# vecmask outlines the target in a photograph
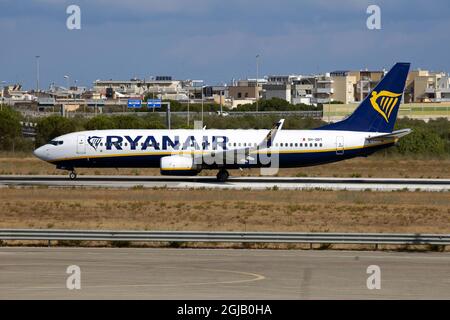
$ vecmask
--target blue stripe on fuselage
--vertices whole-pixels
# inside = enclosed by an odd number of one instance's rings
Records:
[[[157,154],[153,155],[149,154],[143,155],[125,155],[117,157],[113,156],[109,157],[108,156],[102,157],[89,158],[85,157],[77,159],[63,160],[55,161],[52,163],[61,168],[118,168],[149,168],[153,167],[160,168],[160,158],[168,155]],[[394,145],[394,143],[387,144],[350,150],[345,150],[343,155],[336,154],[336,151],[322,152],[279,153],[279,168],[310,166],[340,161],[360,156],[367,156],[377,151]],[[226,164],[225,168],[254,167],[261,167],[261,165],[253,164],[246,165],[230,164]],[[213,165],[209,168],[214,168],[217,166]]]

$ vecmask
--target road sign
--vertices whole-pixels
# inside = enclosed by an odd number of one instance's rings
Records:
[[[128,108],[141,108],[142,102],[143,101],[139,100],[129,99],[128,102]]]
[[[161,99],[148,99],[147,102],[147,107],[150,108],[161,108]]]

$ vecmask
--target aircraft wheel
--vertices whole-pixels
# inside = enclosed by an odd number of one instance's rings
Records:
[[[220,182],[224,182],[229,178],[229,174],[227,170],[223,169],[224,170],[220,170],[217,175],[217,180]]]
[[[70,180],[74,180],[78,177],[77,176],[76,172],[72,171],[73,172],[70,172],[69,176]]]

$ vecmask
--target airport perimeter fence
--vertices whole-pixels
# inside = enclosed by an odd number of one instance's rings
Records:
[[[222,114],[224,116],[234,117],[249,116],[280,116],[278,117],[297,116],[303,118],[307,118],[322,119],[324,113],[320,110],[301,110],[297,111],[227,111]],[[166,116],[166,112],[160,112],[158,111],[154,112],[150,111],[140,112],[133,111],[115,112],[107,112],[99,113],[75,111],[77,112],[66,112],[66,117],[73,117],[77,116],[87,118],[91,118],[100,115],[110,115],[114,116],[119,115],[128,115],[145,116],[149,114],[156,114],[162,117]],[[25,117],[40,118],[55,115],[61,115],[61,112],[39,111],[19,110]],[[180,117],[188,117],[188,111],[171,111],[171,114]],[[190,111],[189,114],[191,117],[200,116],[202,112],[194,111]],[[215,115],[219,116],[220,114],[216,112],[205,111],[203,115],[211,116]]]
[[[245,242],[252,243],[284,243],[327,244],[365,244],[414,245],[450,245],[450,234],[413,234],[391,233],[306,233],[284,232],[202,232],[180,231],[129,231],[95,230],[74,230],[40,229],[0,229],[0,240],[37,240],[50,241],[55,240],[102,241],[128,241],[159,242],[228,242],[241,243]]]

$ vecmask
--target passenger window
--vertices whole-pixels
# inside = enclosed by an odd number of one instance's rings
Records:
[[[298,143],[295,143],[295,147],[298,147]]]
[[[316,142],[314,146],[317,147],[317,143]]]
[[[236,141],[234,144],[234,147],[236,147]]]
[[[310,147],[314,146],[312,145],[314,144],[310,143]]]
[[[303,147],[303,145],[304,144],[300,143],[300,147]]]
[[[290,143],[290,147],[293,147],[293,143]]]
[[[243,146],[246,147],[246,143],[244,143]]]
[[[319,146],[322,147],[322,143],[321,142]]]

